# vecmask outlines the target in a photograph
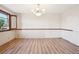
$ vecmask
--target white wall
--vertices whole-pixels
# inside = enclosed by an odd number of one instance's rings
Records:
[[[62,37],[67,40],[77,45],[79,45],[79,7],[77,6],[73,7],[75,8],[71,8],[66,11],[62,14],[62,28],[74,30],[70,32],[71,31],[62,31]]]
[[[0,32],[0,45],[1,45],[15,38],[15,31],[7,31],[3,32]],[[0,9],[5,11],[11,14],[15,14],[12,12],[0,5]]]
[[[17,33],[18,31],[17,35],[19,35],[16,37],[21,38],[60,38],[60,31],[58,30],[18,30]]]
[[[15,31],[8,31],[4,32],[0,32],[0,45],[1,45],[15,38]]]
[[[39,17],[36,16],[32,14],[22,14],[17,17],[21,17],[18,19],[18,28],[24,28],[22,29],[33,28],[60,28],[60,15],[58,14],[46,14]],[[21,30],[17,31],[18,36],[16,37],[23,38],[49,38],[56,37],[60,37],[60,33],[59,32],[61,31],[55,30]],[[20,19],[20,20],[19,21],[19,19]],[[20,27],[20,25],[21,25],[21,26]]]
[[[59,28],[60,26],[60,16],[57,14],[48,14],[48,13],[44,15],[38,17],[32,14],[22,14],[22,28]]]

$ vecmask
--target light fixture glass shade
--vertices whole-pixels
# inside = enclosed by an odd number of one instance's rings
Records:
[[[39,16],[43,15],[41,14],[43,13],[37,13],[34,15]]]
[[[45,13],[45,9],[41,9],[39,6],[41,5],[36,5],[38,6],[34,9],[32,9],[32,13],[36,15],[36,16],[40,16]]]

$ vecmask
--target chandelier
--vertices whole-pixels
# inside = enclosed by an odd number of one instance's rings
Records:
[[[36,8],[32,9],[32,13],[37,16],[40,16],[44,14],[45,13],[45,9],[41,8],[40,9],[40,4],[37,4]]]

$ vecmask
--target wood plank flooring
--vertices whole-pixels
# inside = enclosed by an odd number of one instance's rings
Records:
[[[71,43],[63,39],[47,38],[39,38],[41,39],[37,38],[35,39],[31,38],[27,38],[29,39],[15,39],[1,46],[0,47],[0,53],[3,54],[78,54],[79,52],[79,47],[75,45],[74,45]]]

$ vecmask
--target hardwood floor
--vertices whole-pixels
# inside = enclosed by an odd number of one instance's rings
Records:
[[[3,54],[78,54],[79,52],[79,47],[75,45],[74,45],[71,43],[63,39],[56,39],[50,38],[52,39],[46,38],[48,39],[44,38],[46,39],[42,38],[44,39],[36,39],[30,38],[28,39],[15,39],[1,46],[0,47],[0,53]]]

